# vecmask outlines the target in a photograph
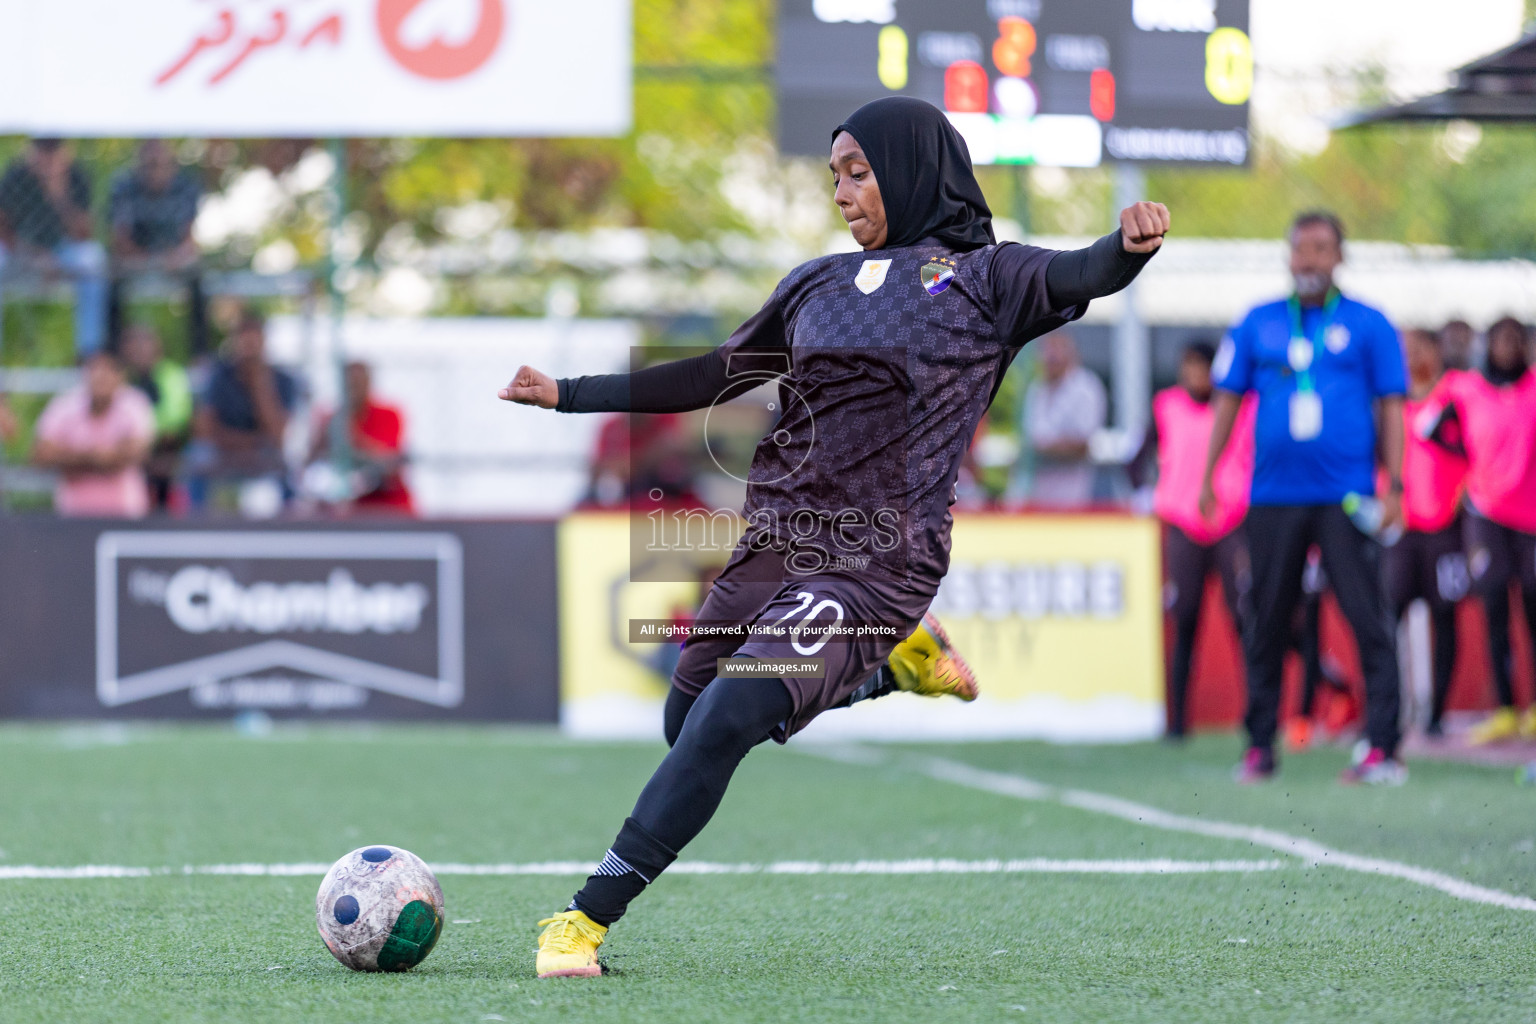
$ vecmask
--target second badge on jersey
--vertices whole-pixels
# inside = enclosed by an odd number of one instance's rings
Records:
[[[936,296],[946,290],[954,280],[957,265],[949,259],[939,257],[932,260],[920,269],[920,279],[929,296]]]

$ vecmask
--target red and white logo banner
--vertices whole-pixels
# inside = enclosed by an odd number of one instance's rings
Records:
[[[125,136],[146,135],[273,136],[361,135],[496,136],[591,136],[623,134],[631,124],[631,0],[134,0],[49,0],[45,3],[0,4],[0,133]]]

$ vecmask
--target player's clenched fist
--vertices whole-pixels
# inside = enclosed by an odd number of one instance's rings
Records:
[[[516,403],[551,409],[556,407],[558,400],[558,389],[555,379],[527,365],[520,367],[508,385],[498,392],[500,399]]]
[[[1170,221],[1168,210],[1163,204],[1141,200],[1121,211],[1120,222],[1124,249],[1129,252],[1144,253],[1155,251],[1162,243],[1163,237],[1169,229]]]

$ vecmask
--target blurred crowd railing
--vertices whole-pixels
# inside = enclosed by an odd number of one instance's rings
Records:
[[[189,460],[219,418],[208,425],[209,387],[228,377],[225,342],[260,310],[283,309],[311,317],[322,276],[306,269],[267,275],[245,266],[213,266],[192,237],[206,177],[201,168],[184,165],[168,143],[146,140],[116,166],[86,165],[66,140],[36,138],[26,141],[0,169],[0,499],[8,509],[45,508],[88,514],[131,516],[186,501],[189,466],[217,471],[232,459],[210,456]],[[302,410],[297,387],[282,406],[284,419]],[[252,404],[237,388],[224,394],[226,407]]]

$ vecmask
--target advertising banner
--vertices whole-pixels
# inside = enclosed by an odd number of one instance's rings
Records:
[[[1051,516],[960,515],[954,524],[951,568],[933,607],[980,679],[983,697],[971,704],[896,694],[824,714],[805,731],[808,737],[929,738],[1029,737],[1079,741],[1144,739],[1159,735],[1164,722],[1161,581],[1158,526],[1151,520],[1115,515]],[[662,707],[677,645],[638,642],[630,620],[688,621],[702,602],[704,582],[632,582],[629,519],[620,513],[571,515],[560,524],[561,726],[572,735],[659,737]]]
[[[259,0],[49,0],[0,4],[0,133],[130,136],[611,136],[625,133],[631,122],[630,0]]]
[[[0,591],[0,715],[27,717],[208,717],[250,710],[305,716],[553,721],[557,710],[553,523],[417,523],[371,526],[331,524],[124,528],[76,521],[12,519],[0,538],[0,578],[21,583]]]

